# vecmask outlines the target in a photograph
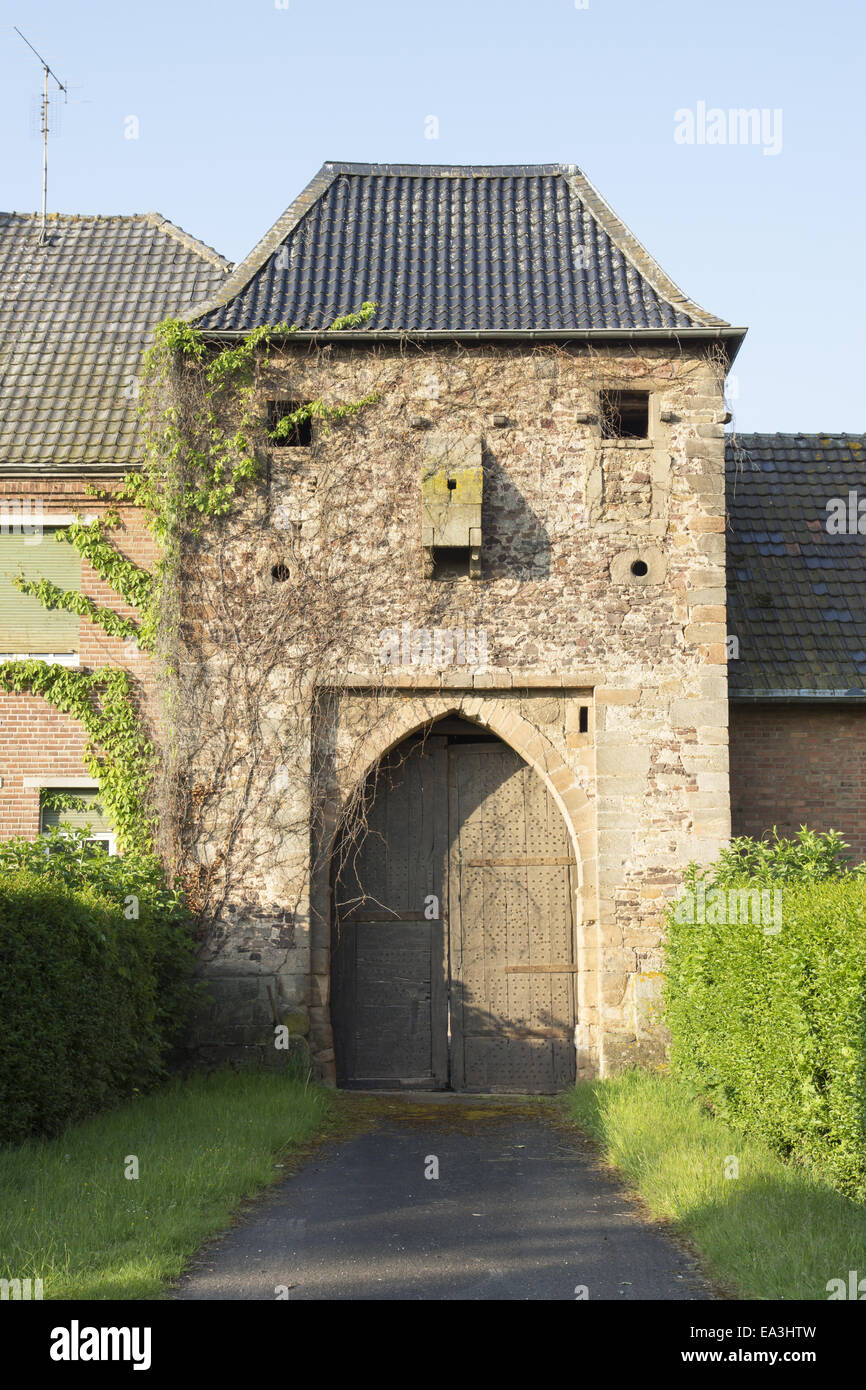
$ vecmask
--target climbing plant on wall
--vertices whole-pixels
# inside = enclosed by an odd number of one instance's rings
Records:
[[[298,328],[284,324],[257,328],[236,344],[219,348],[209,343],[199,331],[184,321],[167,320],[160,324],[145,359],[142,410],[145,426],[145,454],[141,469],[129,470],[113,492],[90,485],[87,491],[107,504],[101,516],[88,523],[80,519],[56,531],[56,539],[72,545],[138,618],[127,617],[75,590],[66,591],[44,578],[14,578],[16,587],[49,609],[62,609],[92,621],[110,637],[126,641],[170,664],[174,655],[173,638],[182,615],[173,604],[184,535],[201,536],[207,525],[229,514],[247,488],[261,477],[268,443],[283,438],[302,421],[315,417],[326,424],[346,420],[377,399],[375,393],[347,403],[307,402],[281,420],[271,433],[265,429],[256,390],[257,373],[272,344]],[[159,760],[142,712],[141,688],[125,667],[111,665],[90,670],[25,659],[0,663],[0,690],[37,695],[81,723],[87,734],[84,763],[99,785],[101,802],[115,829],[121,850],[151,853],[156,845],[156,814],[152,795],[153,775]],[[121,527],[120,504],[142,508],[159,553],[152,572],[122,554],[112,536]],[[377,306],[366,301],[358,312],[337,317],[328,331],[345,332],[369,322]]]
[[[141,710],[141,687],[123,668],[73,669],[33,661],[0,665],[0,688],[35,692],[80,720],[88,733],[88,765],[122,847],[156,847],[198,912],[215,920],[228,900],[236,914],[274,919],[301,910],[310,865],[311,821],[326,803],[333,766],[354,736],[340,721],[340,690],[362,680],[366,721],[357,738],[375,742],[373,725],[400,696],[379,700],[387,669],[379,664],[380,632],[409,626],[469,629],[487,622],[490,589],[483,583],[435,584],[423,570],[417,481],[425,424],[471,436],[502,398],[514,376],[534,375],[539,412],[557,405],[564,381],[573,390],[573,364],[563,347],[507,348],[451,343],[430,348],[404,341],[353,348],[351,330],[370,320],[375,306],[366,304],[311,341],[283,323],[220,347],[183,321],[161,324],[146,360],[142,397],[146,433],[143,463],[110,492],[98,492],[107,508],[95,522],[77,521],[61,533],[136,614],[124,615],[39,580],[20,580],[21,591],[95,621],[107,633],[155,655],[164,707],[157,752]],[[142,508],[158,546],[152,571],[131,562],[116,544],[121,506]],[[585,399],[622,382],[622,364],[595,350],[580,383]],[[557,462],[539,443],[523,484],[543,501]],[[544,551],[509,561],[529,581],[544,578]],[[291,405],[278,423],[266,415],[267,398]],[[295,443],[307,422],[314,422],[310,448],[276,446]],[[585,449],[585,428],[575,425],[574,448]],[[507,666],[514,647],[493,658]],[[297,866],[297,889],[284,886]],[[574,524],[563,506],[562,526]]]

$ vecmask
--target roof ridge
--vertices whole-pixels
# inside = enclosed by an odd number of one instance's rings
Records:
[[[95,214],[50,212],[45,215],[48,222],[68,221],[72,222],[85,221],[93,222],[100,221],[139,221],[147,218],[148,214],[142,213],[120,214],[111,214],[99,213]],[[22,220],[41,220],[41,212],[20,212],[12,210],[0,213],[0,218],[18,218]]]
[[[747,448],[750,442],[754,447],[761,441],[765,442],[765,448],[784,448],[786,442],[790,441],[807,445],[819,445],[823,442],[841,443],[847,441],[855,441],[859,443],[866,443],[866,434],[857,431],[851,434],[844,430],[818,430],[805,434],[797,431],[795,435],[790,431],[738,430],[733,434],[726,435],[726,448],[734,448],[735,442]]]
[[[193,236],[157,212],[151,211],[143,213],[115,214],[47,213],[46,222],[55,226],[61,223],[144,223],[164,231],[187,248],[200,256],[218,269],[230,272],[233,263],[225,258],[212,247]],[[0,213],[0,222],[14,218],[27,222],[41,222],[41,212],[27,213],[13,211]]]
[[[142,215],[145,221],[165,232],[190,250],[196,253],[215,267],[230,272],[233,268],[233,264],[219,253],[212,247],[196,238],[160,214],[154,211],[150,211]]]
[[[478,164],[461,165],[457,164],[434,165],[420,164],[387,164],[325,161],[320,172],[327,170],[335,174],[356,174],[390,176],[462,177],[470,174],[479,177],[500,177],[504,175],[519,175],[566,174],[572,172],[580,172],[577,165],[558,162],[539,164],[512,164],[500,165]]]
[[[784,439],[788,438],[813,440],[824,438],[839,438],[866,439],[866,432],[826,431],[812,431],[808,432],[796,431],[737,431],[737,439],[750,438]]]

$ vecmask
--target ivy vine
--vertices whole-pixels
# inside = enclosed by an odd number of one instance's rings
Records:
[[[67,811],[85,812],[89,810],[94,811],[100,809],[94,801],[89,801],[83,797],[61,789],[51,788],[42,788],[40,792],[40,810],[60,813]]]
[[[64,591],[47,579],[31,580],[19,576],[12,579],[13,586],[24,594],[37,598],[45,609],[62,609],[86,618],[102,627],[109,636],[141,642],[141,629],[138,623],[117,613],[112,609],[97,605],[88,597],[77,591]]]
[[[256,327],[238,343],[218,350],[190,323],[168,319],[157,326],[153,344],[145,355],[141,411],[146,425],[142,468],[128,471],[112,493],[90,484],[87,493],[109,503],[103,515],[88,524],[79,518],[56,532],[56,539],[70,543],[117,595],[138,613],[137,621],[98,604],[79,591],[65,591],[45,578],[12,580],[19,591],[37,599],[47,609],[63,609],[96,623],[108,636],[136,642],[141,651],[156,653],[166,591],[177,568],[182,535],[200,535],[207,519],[225,517],[245,489],[261,476],[263,426],[256,391],[256,366],[273,342],[300,330],[296,324]],[[125,668],[109,666],[88,670],[27,659],[0,663],[0,690],[39,695],[55,708],[80,722],[88,735],[83,762],[99,786],[100,803],[114,827],[120,850],[151,855],[155,844],[155,814],[148,799],[158,755],[145,729],[133,679]],[[142,509],[159,555],[152,571],[121,555],[109,534],[121,525],[117,506],[122,502]],[[273,443],[289,437],[299,423],[315,418],[328,425],[348,419],[379,399],[377,392],[348,403],[328,404],[320,399],[300,406],[263,434]],[[371,320],[378,305],[365,301],[359,311],[337,317],[325,331],[349,331]],[[170,386],[175,373],[193,384],[194,405],[181,409]]]
[[[134,694],[132,678],[123,667],[104,667],[89,671],[32,659],[0,663],[0,688],[9,692],[38,694],[58,710],[80,722],[89,737],[83,754],[85,767],[99,785],[100,802],[126,849],[146,854],[153,850],[153,817],[144,795],[154,768],[155,752],[144,728]]]

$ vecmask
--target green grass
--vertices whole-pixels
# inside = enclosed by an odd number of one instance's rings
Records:
[[[828,1299],[827,1282],[837,1277],[848,1281],[849,1269],[866,1278],[866,1206],[849,1200],[816,1172],[781,1161],[760,1144],[715,1119],[672,1077],[634,1071],[605,1081],[580,1083],[564,1102],[577,1125],[600,1142],[605,1156],[640,1196],[654,1216],[671,1223],[697,1250],[711,1279],[737,1296],[754,1299]],[[738,1161],[739,1177],[725,1178],[731,1156]]]
[[[0,1153],[0,1278],[43,1278],[45,1299],[144,1299],[158,1297],[201,1243],[230,1224],[231,1214],[245,1198],[286,1175],[289,1154],[328,1126],[334,1106],[326,1090],[279,1073],[223,1071],[172,1083],[158,1091],[71,1128],[54,1141],[36,1141]],[[138,1156],[140,1177],[136,1180],[123,1176],[128,1155]]]

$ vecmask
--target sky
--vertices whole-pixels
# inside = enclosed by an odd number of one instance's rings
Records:
[[[440,164],[577,163],[674,281],[705,309],[749,331],[729,380],[729,398],[738,431],[866,431],[860,330],[866,303],[861,267],[864,232],[864,92],[866,88],[866,7],[858,0],[523,0],[93,0],[0,0],[0,207],[35,212],[41,200],[40,64],[13,28],[18,26],[68,88],[68,100],[52,107],[48,186],[49,211],[108,214],[157,211],[235,262],[243,258],[326,160]],[[755,109],[761,118],[743,130],[735,112]]]

